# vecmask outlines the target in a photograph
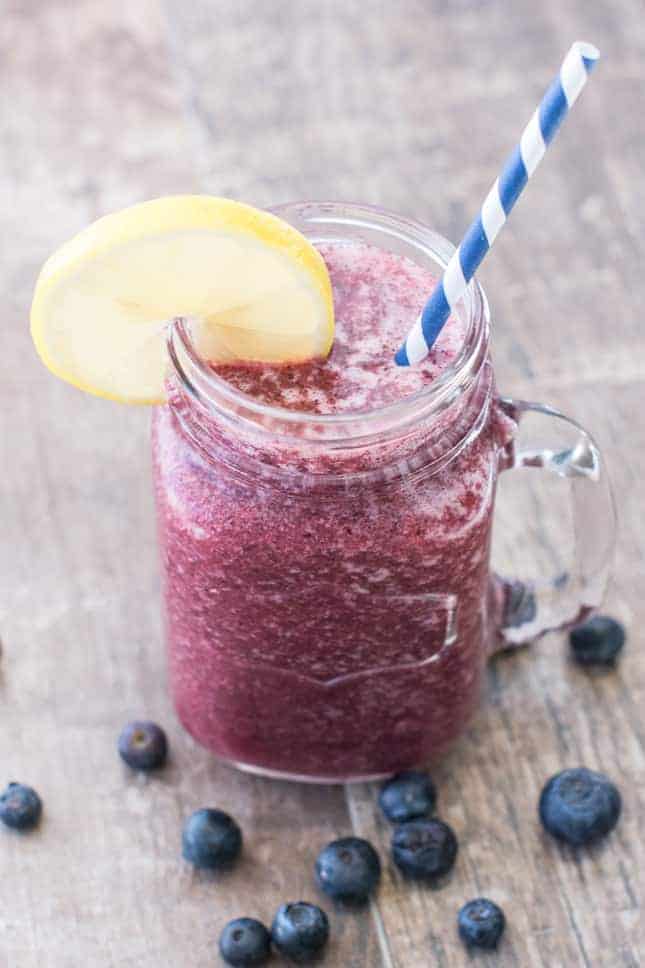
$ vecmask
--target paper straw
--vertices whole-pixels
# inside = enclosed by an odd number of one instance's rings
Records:
[[[449,263],[439,283],[421,312],[404,343],[395,355],[396,363],[402,366],[418,363],[426,357],[458,300],[464,295],[469,282],[496,238],[514,205],[545,154],[546,148],[582,90],[599,56],[599,51],[589,43],[575,42],[565,58],[558,74],[551,84],[522,134],[520,141],[507,160],[501,173],[489,192],[477,217],[471,225]]]

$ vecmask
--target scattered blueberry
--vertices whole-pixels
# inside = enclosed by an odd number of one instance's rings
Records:
[[[623,626],[616,620],[608,616],[596,615],[584,623],[572,629],[569,636],[573,657],[580,665],[613,665],[625,643],[625,631]]]
[[[495,949],[505,929],[505,917],[503,911],[498,905],[486,898],[477,898],[466,903],[458,913],[458,929],[460,937],[467,945],[487,949]]]
[[[620,794],[616,786],[604,775],[585,768],[566,769],[552,777],[543,788],[539,803],[539,813],[541,821],[546,830],[555,837],[572,845],[579,846],[591,843],[603,837],[614,828],[620,816],[622,803]]]
[[[219,942],[219,948],[223,959],[230,965],[242,968],[264,964],[270,956],[270,933],[262,923],[252,918],[242,917],[229,922],[222,931]]]
[[[398,774],[383,785],[379,798],[379,804],[387,819],[395,823],[399,823],[431,815],[435,807],[436,801],[436,789],[430,777],[425,773],[414,771],[407,771]]]
[[[185,859],[199,869],[220,869],[230,866],[240,853],[242,842],[241,830],[233,818],[221,810],[205,808],[195,812],[185,821],[182,838],[182,852]]]
[[[327,942],[329,934],[329,923],[326,913],[318,906],[302,901],[282,905],[277,912],[272,925],[271,934],[273,943],[278,951],[286,957],[298,963],[303,963],[314,959],[322,950]]]
[[[24,830],[30,829],[36,826],[42,813],[42,802],[38,794],[31,787],[11,781],[0,797],[0,820],[7,826],[15,829]]]
[[[168,746],[165,733],[157,724],[147,721],[135,721],[126,725],[119,736],[118,745],[118,752],[125,763],[134,770],[149,771],[163,766],[167,758]]]
[[[319,854],[315,866],[317,882],[323,891],[336,900],[357,904],[364,903],[378,884],[381,873],[381,866],[378,854],[368,841],[355,837],[345,837],[329,843]]]
[[[458,842],[452,829],[445,823],[437,819],[419,819],[400,825],[395,829],[392,839],[392,857],[398,868],[406,875],[414,879],[430,881],[448,872],[454,864],[458,849]]]

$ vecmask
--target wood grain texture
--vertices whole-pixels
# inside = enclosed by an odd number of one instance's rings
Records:
[[[0,28],[0,172],[4,322],[0,372],[2,541],[0,575],[0,784],[18,778],[39,788],[45,802],[44,824],[29,838],[0,831],[0,968],[199,968],[217,964],[216,937],[225,920],[241,912],[269,919],[282,899],[317,898],[310,871],[320,845],[353,829],[375,841],[386,859],[389,837],[370,786],[310,788],[252,779],[215,763],[179,730],[166,695],[147,446],[148,414],[84,397],[47,375],[35,359],[25,325],[37,268],[52,248],[99,214],[155,194],[202,189],[266,205],[296,198],[343,198],[375,203],[419,218],[458,239],[569,43],[580,36],[599,45],[605,59],[481,273],[493,306],[498,382],[505,391],[554,403],[593,429],[611,465],[621,521],[615,578],[607,606],[629,626],[629,650],[615,674],[587,675],[568,663],[563,636],[551,635],[534,648],[492,662],[482,709],[464,740],[436,770],[441,813],[461,839],[458,865],[448,884],[436,891],[404,886],[389,864],[376,904],[361,914],[332,913],[334,940],[324,964],[341,968],[450,968],[472,964],[455,935],[455,911],[467,898],[484,892],[505,906],[510,927],[499,953],[471,961],[506,968],[544,966],[638,966],[644,958],[645,666],[641,658],[645,530],[641,510],[645,473],[643,275],[645,220],[642,90],[645,29],[638,0],[507,2],[500,0],[277,0],[271,3],[234,0],[110,0],[4,0]],[[535,813],[539,789],[550,772],[581,763],[607,771],[619,784],[626,800],[623,820],[611,839],[588,853],[561,850],[541,834]],[[549,493],[532,481],[502,485],[496,555],[508,565],[549,569],[560,552]],[[191,874],[178,858],[181,819],[206,802],[232,810],[243,826],[248,847],[241,867],[221,881]],[[168,726],[173,761],[160,777],[142,781],[126,772],[113,751],[120,725],[141,714]],[[526,535],[524,507],[539,524]]]

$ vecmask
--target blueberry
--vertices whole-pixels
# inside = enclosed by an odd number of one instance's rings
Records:
[[[7,826],[15,829],[24,830],[30,829],[36,826],[42,813],[42,802],[38,794],[31,787],[11,781],[0,797],[0,820]]]
[[[576,768],[562,771],[551,778],[543,788],[539,803],[539,813],[541,821],[546,830],[555,837],[572,845],[579,846],[591,843],[603,837],[614,828],[620,816],[622,803],[620,794],[616,786],[604,775],[585,768]]]
[[[302,901],[282,905],[277,912],[272,925],[271,934],[273,943],[278,951],[286,957],[297,963],[303,963],[314,959],[322,950],[327,942],[329,934],[329,923],[326,913],[318,906]]]
[[[125,726],[118,739],[118,752],[125,763],[134,770],[148,771],[156,769],[164,765],[167,757],[168,746],[166,736],[163,730],[153,722],[145,721],[134,721]]]
[[[336,900],[357,904],[364,903],[378,884],[381,873],[381,866],[378,854],[368,841],[356,837],[345,837],[329,843],[319,854],[315,866],[317,882],[323,891]]]
[[[219,948],[223,959],[230,965],[244,967],[264,964],[270,956],[270,933],[262,923],[252,918],[242,917],[229,922],[222,931],[219,942]]]
[[[195,812],[185,821],[182,838],[182,849],[183,857],[197,868],[214,870],[229,867],[239,855],[242,844],[241,830],[233,818],[221,810],[205,808]]]
[[[454,833],[448,825],[437,819],[419,819],[400,825],[395,829],[392,839],[392,857],[398,868],[407,876],[414,879],[430,881],[448,872],[454,864],[458,849],[458,843]]]
[[[573,657],[580,665],[613,665],[625,643],[625,631],[623,626],[616,620],[608,616],[598,615],[571,630],[569,637]]]
[[[477,898],[466,903],[458,913],[458,931],[461,938],[467,945],[487,949],[495,949],[505,929],[505,917],[503,911],[498,905],[486,898]]]
[[[435,807],[436,801],[436,790],[430,777],[425,773],[413,771],[407,771],[398,774],[384,785],[379,796],[379,804],[387,819],[395,823],[399,823],[431,815]]]

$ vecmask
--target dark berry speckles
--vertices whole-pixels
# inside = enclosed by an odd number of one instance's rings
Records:
[[[556,838],[574,846],[582,846],[601,839],[613,829],[618,821],[622,806],[621,796],[616,786],[604,775],[585,768],[566,769],[552,777],[543,788],[539,803],[539,815],[544,828]]]
[[[28,830],[33,828],[38,824],[42,811],[42,802],[39,796],[33,788],[16,782],[10,782],[5,790],[0,796],[0,819],[6,826],[18,830]]]

